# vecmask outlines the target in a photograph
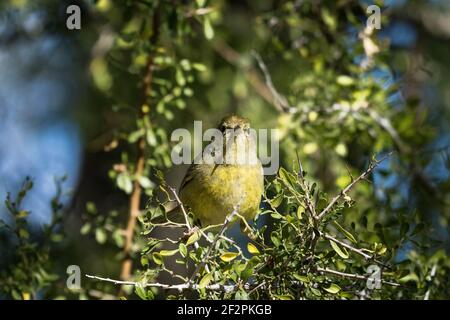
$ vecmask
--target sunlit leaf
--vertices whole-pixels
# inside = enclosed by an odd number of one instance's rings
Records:
[[[172,256],[176,254],[179,250],[180,249],[176,249],[172,250],[161,250],[159,253],[160,255],[164,257],[165,256]]]
[[[152,254],[152,258],[155,263],[155,264],[160,265],[164,264],[163,263],[163,258],[160,254],[155,252],[155,253]]]
[[[256,246],[251,243],[248,243],[247,245],[247,249],[251,254],[256,255],[260,254],[260,253]]]
[[[327,288],[322,288],[326,291],[332,294],[334,294],[338,293],[341,289],[338,285],[334,284],[332,284]]]
[[[345,259],[347,259],[349,256],[347,251],[343,248],[341,249],[334,241],[330,240],[329,241],[330,243],[335,252],[341,257]]]
[[[186,243],[186,246],[190,246],[189,245],[194,243],[198,241],[200,239],[201,235],[199,231],[198,231],[194,233],[188,238],[188,239]]]
[[[204,288],[209,285],[213,278],[212,274],[210,273],[209,273],[204,276],[203,277],[200,281],[199,284],[199,288]]]
[[[225,252],[227,253],[223,253],[220,257],[221,260],[227,262],[229,262],[233,260],[238,256],[239,256],[239,253],[229,252]]]

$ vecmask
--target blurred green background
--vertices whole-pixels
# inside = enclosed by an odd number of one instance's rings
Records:
[[[64,280],[66,267],[71,264],[79,265],[84,273],[118,276],[123,242],[121,231],[128,218],[131,181],[139,151],[135,144],[142,136],[143,119],[150,119],[151,134],[146,131],[145,184],[141,204],[142,209],[155,186],[154,169],[164,169],[171,185],[178,186],[186,168],[172,168],[170,158],[170,133],[177,128],[193,129],[193,120],[202,120],[204,128],[215,127],[220,119],[231,112],[249,118],[254,128],[279,128],[280,164],[289,169],[297,159],[297,151],[308,174],[325,191],[332,194],[341,189],[366,168],[372,156],[395,150],[394,155],[377,169],[370,184],[361,184],[351,196],[358,204],[344,218],[363,238],[378,239],[394,250],[391,259],[399,263],[416,251],[425,267],[436,250],[449,250],[449,221],[450,71],[450,4],[446,1],[355,1],[349,0],[327,1],[221,1],[44,1],[6,0],[0,4],[0,196],[17,192],[26,176],[33,178],[34,186],[22,204],[30,212],[29,219],[33,237],[39,238],[44,224],[50,221],[50,202],[56,191],[55,177],[67,176],[61,201],[65,206],[63,227],[66,237],[50,258],[52,270]],[[14,243],[4,232],[0,244],[0,266],[6,276],[14,266]],[[372,4],[381,7],[381,29],[372,33],[366,29],[367,6]],[[66,8],[71,3],[81,7],[81,30],[68,30]],[[148,100],[142,100],[143,78],[150,58],[153,62],[154,74]],[[152,18],[157,7],[159,19],[158,41],[153,43]],[[6,224],[13,223],[5,208],[0,207],[0,216]],[[93,298],[97,289],[111,291],[100,284],[82,296]],[[444,285],[439,298],[448,298],[448,288]],[[56,297],[44,289],[37,297]],[[268,70],[269,78],[258,62],[258,56]],[[273,89],[285,98],[276,100]],[[65,281],[59,281],[57,288],[62,289]]]

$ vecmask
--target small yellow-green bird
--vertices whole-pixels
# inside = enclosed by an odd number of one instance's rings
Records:
[[[233,212],[235,206],[239,206],[238,213],[248,220],[253,219],[258,211],[264,187],[263,170],[261,163],[257,157],[257,152],[255,135],[251,134],[249,121],[237,115],[230,115],[222,120],[218,128],[221,134],[219,138],[214,140],[209,147],[205,149],[200,160],[191,164],[182,182],[179,192],[182,203],[192,209],[195,218],[202,227],[224,223],[226,217]]]

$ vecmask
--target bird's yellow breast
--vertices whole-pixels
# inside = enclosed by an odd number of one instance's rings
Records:
[[[220,224],[224,222],[226,216],[231,213],[236,205],[240,203],[239,213],[247,219],[252,219],[255,215],[258,209],[263,191],[263,181],[262,166],[258,160],[258,164],[250,165],[224,165],[202,164],[193,165],[190,174],[193,176],[180,191],[181,200],[192,209],[193,213],[203,226]]]

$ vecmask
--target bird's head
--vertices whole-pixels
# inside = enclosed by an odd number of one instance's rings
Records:
[[[225,154],[227,159],[227,163],[250,163],[256,162],[256,146],[255,142],[256,138],[250,129],[251,129],[249,121],[246,119],[237,115],[230,115],[224,118],[223,118],[218,128],[222,132],[223,138],[223,154]]]
[[[250,124],[248,120],[244,118],[237,115],[230,115],[224,118],[223,118],[219,126],[219,129],[223,132],[227,130],[237,130],[241,129],[244,131],[248,131],[250,128]]]

